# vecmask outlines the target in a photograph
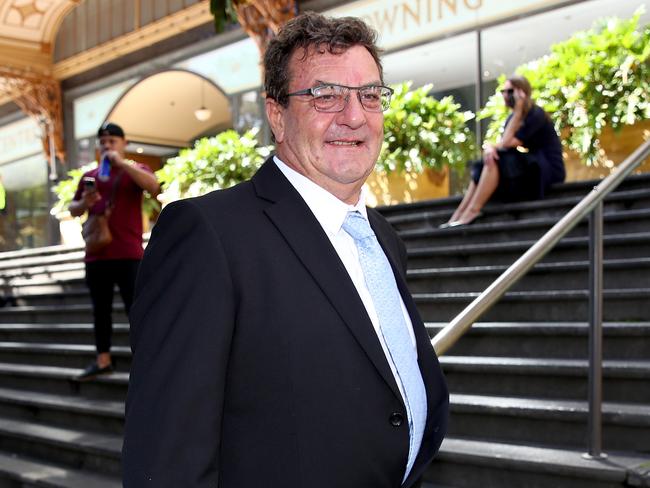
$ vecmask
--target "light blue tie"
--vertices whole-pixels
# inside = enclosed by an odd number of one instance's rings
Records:
[[[403,388],[409,423],[410,440],[409,453],[404,480],[407,478],[420,448],[426,422],[427,410],[426,392],[417,361],[416,352],[401,307],[400,296],[392,269],[369,223],[360,213],[356,212],[349,212],[343,224],[343,228],[354,240],[358,250],[360,263],[379,321],[380,329]]]

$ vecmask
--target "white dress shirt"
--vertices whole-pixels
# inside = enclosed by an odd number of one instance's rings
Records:
[[[362,269],[359,260],[357,248],[353,238],[341,227],[349,211],[358,211],[367,220],[367,211],[365,205],[365,187],[361,192],[360,198],[356,205],[350,205],[340,200],[332,194],[282,162],[278,157],[274,155],[274,161],[277,166],[304,200],[327,235],[350,277],[362,301],[371,321],[401,393],[404,398],[403,386],[391,358],[380,328],[379,322],[370,293],[366,285]],[[415,339],[411,319],[400,296],[400,304],[413,344],[414,352],[417,356]]]

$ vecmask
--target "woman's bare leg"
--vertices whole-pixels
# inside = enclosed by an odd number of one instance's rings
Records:
[[[479,181],[471,198],[459,216],[457,220],[460,224],[466,224],[472,222],[480,213],[482,208],[497,188],[499,181],[499,172],[498,165],[496,163],[484,165]]]
[[[471,180],[467,190],[462,200],[448,221],[450,223],[458,220],[468,206],[473,197],[477,187],[473,180]]]

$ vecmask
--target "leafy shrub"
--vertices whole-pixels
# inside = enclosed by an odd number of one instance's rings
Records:
[[[466,161],[472,157],[474,149],[474,137],[466,123],[474,117],[473,112],[459,112],[460,104],[455,103],[453,97],[448,96],[438,100],[429,95],[432,85],[427,85],[410,91],[412,82],[406,82],[393,87],[395,91],[389,108],[384,114],[384,125],[385,137],[377,168],[387,172],[421,172],[426,168],[442,169],[445,165],[463,171]]]
[[[271,152],[271,148],[259,146],[256,138],[257,130],[253,129],[241,135],[234,130],[227,130],[213,137],[197,140],[193,148],[181,150],[178,156],[170,159],[157,173],[165,194],[164,199],[169,200],[191,196],[197,196],[216,189],[226,188],[250,178],[261,165]]]

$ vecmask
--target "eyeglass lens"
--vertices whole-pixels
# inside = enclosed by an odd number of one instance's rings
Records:
[[[357,91],[359,100],[365,110],[373,112],[380,112],[386,110],[390,103],[391,91],[385,87],[379,86],[371,86],[355,88],[351,88],[335,85],[326,85],[312,89],[314,100],[314,105],[317,110],[325,112],[338,112],[343,110],[349,99],[350,93],[352,89]]]

